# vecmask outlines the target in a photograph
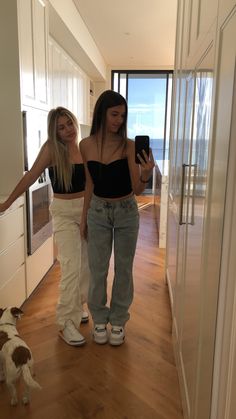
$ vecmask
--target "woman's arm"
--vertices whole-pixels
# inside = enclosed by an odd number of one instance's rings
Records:
[[[42,147],[31,169],[27,172],[24,175],[9,196],[6,201],[0,204],[0,212],[6,211],[14,201],[28,189],[37,179],[41,174],[51,163],[50,149],[47,142]]]
[[[79,145],[80,146],[80,150],[84,164],[86,177],[85,191],[84,200],[83,210],[81,219],[80,228],[80,233],[82,238],[87,239],[87,213],[89,208],[92,195],[94,187],[93,182],[91,177],[87,166],[86,151],[86,144],[85,140],[82,140]]]
[[[145,160],[139,156],[140,160],[140,164],[135,164],[135,143],[131,140],[127,140],[127,155],[132,186],[133,191],[135,195],[140,195],[144,190],[152,174],[153,169],[154,165],[154,160],[151,149],[150,150],[149,156],[143,151],[144,156]]]

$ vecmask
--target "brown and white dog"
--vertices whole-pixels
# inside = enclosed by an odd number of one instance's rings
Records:
[[[16,329],[16,320],[22,316],[23,311],[15,306],[3,309],[0,308],[0,382],[5,380],[10,392],[11,398],[11,405],[15,406],[18,402],[15,384],[22,374],[25,385],[24,392],[22,399],[23,404],[28,404],[30,401],[30,388],[41,389],[40,385],[32,378],[33,370],[33,360],[31,351],[24,341],[20,337]]]

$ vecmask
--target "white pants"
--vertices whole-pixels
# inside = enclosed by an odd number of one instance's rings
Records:
[[[88,265],[87,246],[87,242],[81,239],[79,228],[82,212],[84,198],[79,198],[67,200],[54,198],[50,206],[50,210],[52,217],[54,237],[58,250],[58,258],[61,268],[61,278],[59,287],[60,293],[56,312],[58,325],[63,328],[68,319],[72,319],[76,327],[80,326],[82,314],[82,304],[87,301],[88,288],[90,275]]]

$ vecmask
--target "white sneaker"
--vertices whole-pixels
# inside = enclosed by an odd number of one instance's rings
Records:
[[[109,343],[114,346],[118,346],[124,343],[125,338],[125,334],[124,329],[122,326],[112,326],[110,335],[109,339]]]
[[[107,329],[105,324],[95,324],[92,332],[94,341],[99,344],[105,344],[108,340],[108,336]]]
[[[81,323],[87,323],[89,320],[89,315],[87,311],[83,311],[82,314]]]
[[[84,344],[86,342],[84,337],[83,337],[75,326],[72,320],[67,320],[65,326],[63,330],[59,332],[59,336],[68,344],[72,346],[80,346]]]

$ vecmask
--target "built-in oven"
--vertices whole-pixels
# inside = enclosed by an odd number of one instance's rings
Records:
[[[28,254],[33,254],[52,234],[52,225],[51,216],[49,211],[49,207],[51,200],[52,193],[51,192],[51,186],[50,182],[41,182],[40,178],[35,184],[30,187],[26,194],[27,210],[27,240]],[[46,177],[46,173],[42,175]]]
[[[46,169],[40,176],[34,184],[30,187],[26,193],[27,233],[27,246],[29,255],[33,254],[52,234],[52,222],[49,208],[52,197],[52,192],[48,169]],[[25,162],[24,160],[25,171],[28,171],[32,166],[40,149],[47,138],[47,112],[28,107],[24,109],[23,114],[24,156]]]

